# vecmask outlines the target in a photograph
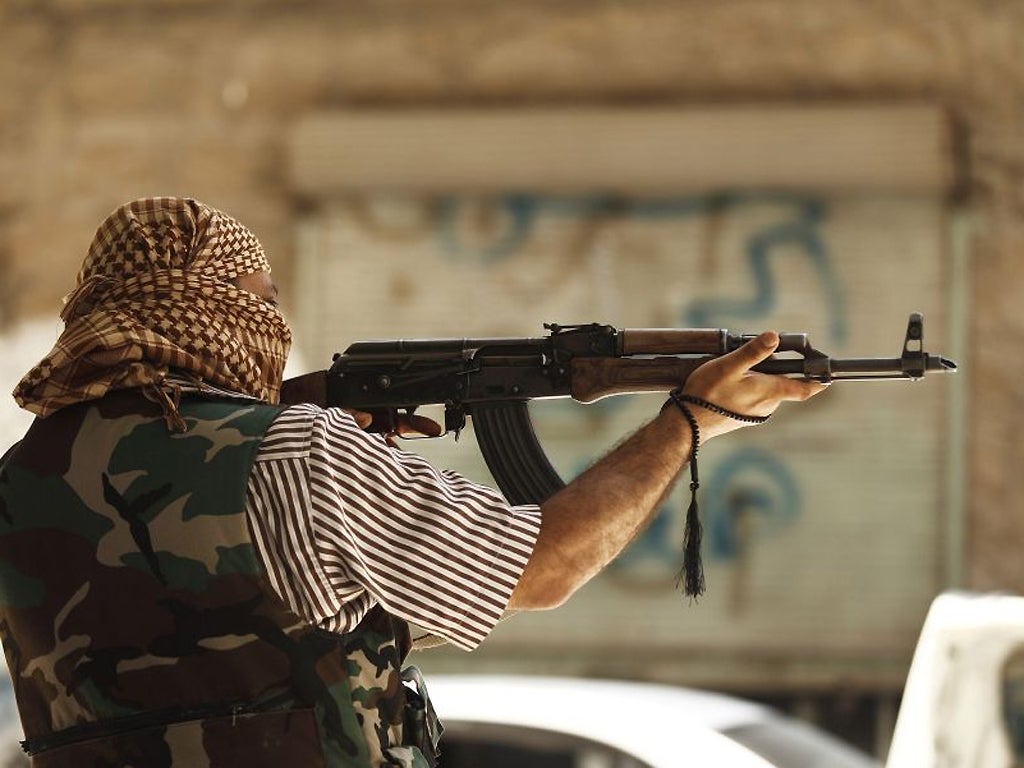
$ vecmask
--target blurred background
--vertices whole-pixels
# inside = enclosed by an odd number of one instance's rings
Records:
[[[326,367],[332,353],[363,338],[543,335],[543,322],[807,331],[815,345],[835,356],[898,356],[911,311],[925,313],[925,349],[957,359],[961,373],[915,383],[846,384],[762,427],[708,445],[701,466],[709,592],[691,604],[675,588],[684,498],[670,498],[657,522],[613,567],[559,611],[508,620],[475,654],[431,650],[416,660],[426,672],[530,672],[654,681],[711,688],[769,702],[884,756],[917,635],[932,597],[950,587],[1021,592],[1024,582],[1020,428],[1024,425],[1024,265],[1024,3],[958,0],[756,0],[701,4],[690,0],[336,3],[325,0],[0,0],[0,382],[6,392],[50,347],[61,329],[56,315],[99,222],[120,203],[147,195],[193,196],[244,221],[265,243],[297,339],[290,375]],[[538,431],[564,477],[577,472],[659,407],[661,398],[632,397],[585,406],[553,401],[533,409]],[[478,479],[490,481],[468,435],[410,447]],[[14,443],[30,420],[9,399],[0,402],[0,449]]]

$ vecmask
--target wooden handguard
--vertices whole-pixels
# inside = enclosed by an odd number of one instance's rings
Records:
[[[645,392],[666,392],[682,384],[697,367],[714,356],[710,355],[693,358],[660,357],[646,358],[578,358],[571,361],[571,396],[581,403],[589,403],[610,395]]]
[[[727,332],[722,329],[626,329],[620,332],[620,355],[657,354],[697,354],[718,355],[727,352]]]

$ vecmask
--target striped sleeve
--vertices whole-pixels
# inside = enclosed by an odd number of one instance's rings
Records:
[[[250,484],[250,514],[256,545],[265,563],[272,586],[296,612],[326,628],[342,632],[353,628],[375,602],[392,613],[469,650],[479,644],[499,620],[530,555],[541,523],[537,506],[511,507],[497,491],[471,482],[456,473],[436,469],[419,456],[390,447],[380,436],[365,434],[343,410],[297,406],[283,411],[266,435]]]

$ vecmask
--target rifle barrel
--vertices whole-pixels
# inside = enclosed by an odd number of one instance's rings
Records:
[[[955,372],[957,368],[956,363],[940,355],[924,354],[898,358],[774,358],[755,366],[754,370],[768,374],[801,375],[823,381],[859,381],[921,378],[926,371]]]

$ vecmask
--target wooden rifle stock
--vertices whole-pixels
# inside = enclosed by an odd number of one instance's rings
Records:
[[[328,373],[325,369],[285,380],[282,384],[279,401],[283,404],[289,405],[305,403],[310,403],[326,407],[330,404],[327,399],[327,377]]]

